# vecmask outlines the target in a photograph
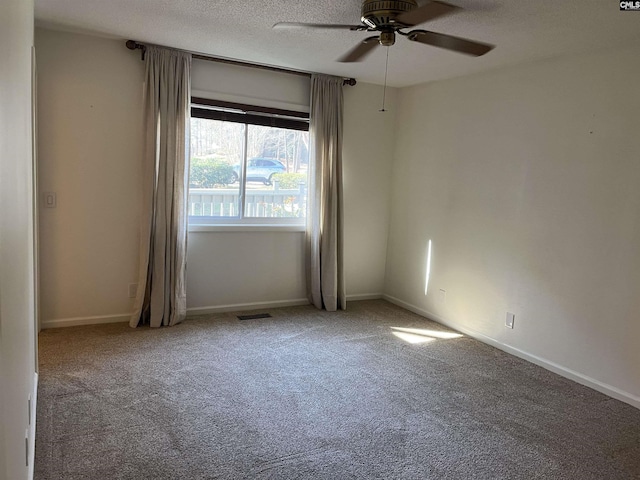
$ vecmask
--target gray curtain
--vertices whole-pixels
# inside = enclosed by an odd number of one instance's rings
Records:
[[[318,308],[324,308],[329,311],[346,308],[346,301],[343,268],[343,204],[342,179],[343,94],[342,89],[343,79],[325,75],[313,75],[311,79],[310,143],[310,157],[311,173],[309,195],[309,212],[306,231],[307,291],[309,301]]]
[[[142,209],[140,239],[140,265],[137,296],[135,302],[135,310],[130,321],[132,327],[147,323],[152,327],[173,325],[183,320],[186,314],[186,223],[188,150],[189,144],[191,54],[173,50],[150,46],[146,49],[146,67],[144,91],[144,117],[145,139],[143,161]]]

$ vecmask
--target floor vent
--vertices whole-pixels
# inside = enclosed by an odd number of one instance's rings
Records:
[[[271,318],[271,315],[268,313],[261,313],[257,314],[243,315],[239,315],[236,317],[240,320],[250,320],[267,318]]]

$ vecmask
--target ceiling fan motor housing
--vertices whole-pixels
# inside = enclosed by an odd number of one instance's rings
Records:
[[[417,7],[417,0],[364,0],[362,6],[362,14],[361,21],[372,28],[381,29],[388,27],[392,28],[396,26],[395,19],[399,14],[409,11]]]

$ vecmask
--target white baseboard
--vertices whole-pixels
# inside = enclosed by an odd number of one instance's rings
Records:
[[[299,299],[261,302],[253,302],[215,306],[197,307],[187,309],[187,315],[191,316],[238,311],[244,311],[283,307],[309,305],[309,301],[305,298]],[[369,294],[359,294],[347,295],[347,301],[353,301],[383,299],[383,293],[371,293]]]
[[[121,314],[97,316],[78,317],[59,319],[43,320],[41,324],[41,329],[64,327],[88,325],[112,323],[120,323],[129,322],[132,313],[125,313]]]
[[[349,301],[373,300],[381,299],[383,298],[383,293],[370,293],[368,294],[355,294],[347,295],[346,297],[348,302]]]
[[[308,305],[309,301],[305,298],[300,299],[284,300],[260,302],[254,302],[201,307],[187,308],[187,315],[189,316],[239,311],[244,311],[273,308]]]
[[[28,437],[28,479],[33,480],[34,474],[35,452],[36,419],[37,400],[38,382],[38,373],[34,372],[33,390],[31,397],[31,403],[29,424]]]
[[[235,311],[240,311],[282,307],[308,305],[309,301],[305,298],[303,299],[281,300],[276,301],[256,302],[189,308],[186,311],[188,316]],[[130,321],[132,313],[109,315],[80,317],[46,320],[42,321],[42,329],[65,327],[89,325],[113,323],[126,323]]]
[[[305,298],[284,300],[259,302],[255,302],[188,308],[187,313],[188,316],[237,311],[254,310],[270,308],[308,305],[309,301]],[[40,323],[42,329],[89,325],[113,323],[125,323],[130,321],[132,313],[125,313],[121,314],[107,315],[44,320]],[[353,301],[379,299],[383,298],[383,294],[379,293],[371,294],[356,294],[347,296],[347,300]]]
[[[618,388],[599,381],[590,377],[538,356],[508,345],[476,331],[460,326],[455,323],[426,310],[389,295],[384,294],[383,298],[392,303],[429,319],[435,321],[508,353],[528,361],[571,380],[591,388],[604,394],[629,404],[640,409],[640,397],[634,395]]]

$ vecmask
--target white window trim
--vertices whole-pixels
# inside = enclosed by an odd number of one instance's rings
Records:
[[[262,230],[272,227],[277,230],[284,229],[289,229],[289,231],[305,231],[307,221],[306,217],[246,217],[242,218],[238,216],[234,217],[224,216],[189,216],[188,218],[188,223],[189,231],[205,231],[221,227],[228,230],[235,229],[239,231]],[[243,201],[243,196],[240,200]]]
[[[221,223],[217,224],[188,224],[188,232],[200,233],[213,232],[283,232],[295,232],[304,233],[306,230],[306,226],[299,224],[272,224],[274,223],[264,224],[238,223],[233,224],[227,223],[226,224]]]

